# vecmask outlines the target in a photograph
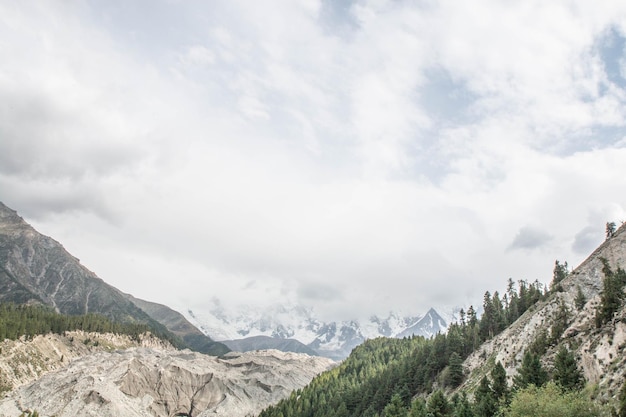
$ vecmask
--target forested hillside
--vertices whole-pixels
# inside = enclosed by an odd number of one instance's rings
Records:
[[[626,387],[624,371],[626,364],[626,313],[624,287],[626,283],[626,227],[616,229],[608,223],[606,241],[572,272],[566,264],[556,260],[550,285],[509,280],[505,294],[485,292],[482,305],[482,315],[478,317],[473,306],[461,312],[458,322],[451,325],[447,334],[439,334],[428,340],[421,338],[371,340],[358,347],[341,365],[315,379],[311,384],[275,406],[264,411],[259,417],[325,416],[336,417],[408,417],[575,416],[601,416],[626,417]]]
[[[447,334],[439,334],[430,340],[420,337],[400,339],[381,338],[368,341],[355,349],[341,365],[317,378],[306,388],[293,394],[290,398],[263,412],[260,417],[315,416],[387,416],[404,414],[392,414],[390,407],[407,412],[414,397],[426,396],[434,390],[444,389],[449,392],[461,384],[465,377],[462,364],[464,359],[485,341],[498,333],[549,293],[540,282],[529,283],[521,280],[517,286],[510,280],[506,294],[485,292],[483,305],[484,313],[479,320],[472,305],[460,314],[460,321],[451,325]],[[458,407],[470,407],[467,397],[457,397]],[[450,401],[437,392],[436,401]],[[453,415],[448,413],[434,415]]]
[[[91,313],[83,315],[66,315],[57,313],[50,307],[39,305],[17,305],[9,303],[0,303],[0,340],[8,339],[15,340],[23,336],[27,338],[50,333],[61,334],[68,331],[80,330],[90,332],[124,334],[135,338],[144,333],[153,331],[147,324],[135,323],[124,323],[114,322],[104,316]],[[168,334],[156,335],[171,343],[177,340],[171,340]]]

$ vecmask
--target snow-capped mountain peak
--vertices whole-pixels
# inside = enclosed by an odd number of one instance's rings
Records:
[[[244,307],[238,309],[236,313],[229,313],[218,302],[206,311],[194,311],[187,309],[183,314],[202,331],[214,340],[223,341],[238,340],[238,346],[246,346],[241,341],[248,338],[258,340],[259,335],[276,339],[277,343],[286,339],[294,339],[308,346],[321,355],[337,359],[344,359],[353,348],[368,339],[379,337],[402,337],[414,335],[429,337],[447,330],[447,323],[432,307],[422,316],[406,316],[393,311],[385,318],[373,316],[366,320],[353,320],[324,322],[316,318],[313,311],[299,306],[278,306],[267,309]]]

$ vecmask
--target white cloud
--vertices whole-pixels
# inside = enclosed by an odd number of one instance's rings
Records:
[[[0,35],[15,42],[0,44],[0,133],[0,198],[64,245],[104,279],[137,296],[172,304],[188,303],[200,306],[215,296],[226,302],[272,303],[283,297],[323,306],[326,313],[345,316],[384,313],[393,308],[420,312],[430,305],[479,302],[483,291],[503,288],[506,278],[550,280],[555,258],[575,265],[602,236],[605,221],[624,219],[626,188],[623,137],[625,91],[608,80],[600,46],[608,30],[618,30],[626,12],[621,5],[551,4],[536,2],[513,5],[484,0],[466,4],[448,1],[424,5],[366,0],[329,14],[320,2],[214,2],[208,12],[202,3],[156,3],[149,17],[130,6],[75,4],[0,4]],[[510,244],[533,249],[506,251]]]

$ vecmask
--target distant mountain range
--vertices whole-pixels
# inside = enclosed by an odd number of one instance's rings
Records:
[[[337,360],[347,357],[354,347],[366,340],[381,337],[409,337],[413,335],[428,337],[446,331],[448,324],[433,307],[421,316],[403,316],[392,312],[386,319],[374,316],[368,320],[322,321],[316,318],[312,310],[296,306],[291,307],[279,305],[269,309],[249,308],[240,308],[236,314],[229,314],[219,303],[215,303],[206,313],[188,310],[183,313],[188,320],[214,340],[219,340],[234,350],[243,351],[270,348],[306,353],[311,352]]]

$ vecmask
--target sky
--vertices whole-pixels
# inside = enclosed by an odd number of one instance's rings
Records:
[[[507,279],[550,282],[555,259],[576,267],[604,240],[605,222],[626,220],[626,1],[510,1],[265,0],[194,0],[24,1],[0,0],[0,201],[14,209],[42,233],[53,237],[105,281],[137,297],[199,312],[218,300],[230,308],[291,303],[308,307],[328,318],[345,319],[397,311],[420,314],[430,307],[480,305],[484,291],[504,290]]]

